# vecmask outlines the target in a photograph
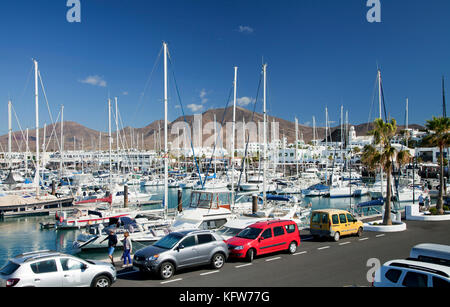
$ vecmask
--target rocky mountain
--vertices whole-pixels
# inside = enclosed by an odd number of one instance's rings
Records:
[[[108,149],[108,134],[88,128],[75,122],[67,121],[64,125],[64,150],[70,151],[75,149],[77,150]],[[134,128],[126,127],[119,132],[120,144],[124,144],[128,148],[158,149],[164,146],[164,120],[158,120],[142,128]],[[224,145],[227,146],[225,137],[226,123],[231,124],[233,120],[233,109],[232,107],[225,109],[212,109],[201,114],[201,122],[204,130],[210,129],[210,133],[204,133],[202,140],[204,142],[213,135],[213,124],[206,125],[213,122],[215,115],[217,123],[224,123],[222,130],[224,137]],[[169,124],[169,143],[173,143],[176,148],[176,140],[179,131],[181,143],[184,139],[182,127],[187,123],[191,127],[198,128],[200,120],[195,121],[196,116],[190,115],[185,117],[180,117]],[[236,119],[238,126],[236,134],[238,139],[242,137],[242,126],[238,125],[243,122],[247,123],[251,122],[255,123],[250,129],[253,133],[258,124],[263,122],[263,114],[254,112],[237,106]],[[47,151],[56,151],[60,148],[61,128],[59,122],[53,126],[46,126],[45,141]],[[293,143],[295,139],[295,124],[296,123],[268,115],[268,122],[274,122],[278,123],[280,138],[287,137],[289,143]],[[12,151],[24,151],[26,146],[26,132],[15,131],[12,137]],[[313,127],[299,125],[299,138],[303,137],[304,141],[309,143],[313,138]],[[354,125],[357,136],[364,135],[373,128],[373,123]],[[36,135],[34,130],[29,130],[29,151],[35,151]],[[2,135],[0,139],[0,152],[8,150],[8,135]],[[331,129],[331,140],[340,140],[340,125]],[[325,127],[316,127],[316,139],[325,139]],[[116,148],[116,132],[112,131],[112,149]],[[270,124],[267,131],[268,140],[272,141],[272,129]],[[39,134],[42,147],[45,129],[41,128]],[[420,129],[425,129],[418,125],[410,125],[411,128]],[[198,138],[193,137],[194,146],[198,143]],[[260,133],[262,138],[262,123]],[[401,125],[398,129],[404,129]]]

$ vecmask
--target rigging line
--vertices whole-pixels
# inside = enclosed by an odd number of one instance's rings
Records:
[[[381,84],[381,91],[383,106],[384,113],[386,121],[387,123],[388,121],[388,119],[386,110],[386,106],[384,92],[383,84]]]
[[[213,151],[211,155],[210,161],[205,174],[205,179],[202,185],[203,187],[206,183],[207,177],[212,164],[212,160],[214,156],[216,150],[218,138],[223,128],[223,126],[227,112],[231,97],[233,89],[233,86],[230,90],[228,97],[226,106],[224,110],[223,119],[222,117],[221,125],[219,129],[219,134],[216,134],[215,137],[215,141]]]
[[[131,168],[133,168],[133,164],[130,153],[131,149],[131,146],[128,146],[128,142],[126,136],[122,136],[119,134],[125,153],[125,157],[126,165]],[[126,134],[125,129],[123,126],[123,123],[120,111],[118,111],[118,117],[119,121],[122,126],[123,133]]]
[[[374,86],[373,91],[372,97],[372,101],[369,113],[369,116],[367,124],[367,133],[369,130],[369,124],[372,120],[372,112],[374,104],[375,98],[376,90],[378,75],[377,75]]]
[[[244,167],[243,168],[245,161],[248,151],[250,136],[251,135],[247,134],[247,139],[245,151],[243,159],[241,163],[241,169],[239,177],[238,185],[237,186],[237,190],[239,190],[241,184]],[[262,81],[263,74],[261,72],[257,90],[256,97],[254,104],[252,116],[251,121],[252,122],[254,121],[254,117],[256,112],[256,106],[258,102],[259,95]],[[260,154],[259,164],[261,164],[261,156]],[[259,135],[259,127],[257,128],[258,132],[257,132]],[[235,194],[235,198],[236,200],[236,196]],[[234,152],[233,155],[234,157]]]
[[[44,86],[43,81],[39,70],[38,73],[41,86],[46,103],[47,108],[50,118],[52,126],[53,124],[52,136],[54,131],[56,133],[55,129],[56,126],[54,120],[53,122],[53,117],[50,110],[49,104]],[[56,138],[57,145],[60,151],[61,151],[61,144],[60,144],[58,139]],[[58,117],[59,119],[59,114]],[[61,113],[60,111],[59,113]]]
[[[47,151],[50,145],[53,136],[54,134],[57,141],[59,140],[57,140],[56,123],[59,119],[61,114],[61,112],[59,112],[55,123],[52,124],[53,128],[52,127],[52,131],[50,135],[49,140],[46,145],[44,149],[46,151]],[[58,144],[61,153],[62,146],[61,146]],[[45,140],[44,141],[45,143]]]
[[[128,167],[132,168],[134,166],[132,161],[130,153],[131,149],[128,145],[128,142],[126,136],[125,137],[121,137],[122,139],[122,144],[124,148],[125,152],[126,162]],[[122,117],[120,112],[118,109],[118,118],[120,122],[120,124],[125,135],[125,129],[123,125]],[[131,140],[130,141],[131,143]]]
[[[179,90],[178,85],[175,74],[174,66],[169,52],[168,53],[168,57],[172,73],[174,80],[174,84],[176,89],[177,95],[182,113],[185,123],[188,124],[184,110]],[[195,152],[193,144],[192,135],[190,139],[192,152],[193,154],[193,158],[196,165],[197,171],[199,175],[200,182],[202,182],[201,172],[195,154]],[[205,185],[202,183],[202,189]],[[208,174],[204,175],[207,176],[207,175]]]
[[[154,72],[156,69],[158,64],[159,64],[162,52],[163,52],[163,48],[162,46],[153,66],[151,73],[144,87],[144,90],[140,96],[138,103],[138,105],[135,110],[133,117],[134,118],[136,118],[136,115],[141,107],[143,103],[143,100],[149,87],[149,85],[151,89],[151,84],[153,77]]]
[[[29,82],[31,78],[32,73],[34,68],[34,64],[32,64],[31,67],[30,72],[29,72],[25,86],[20,97],[20,100],[18,101],[22,101],[23,98],[28,87]]]
[[[25,138],[24,132],[19,120],[16,112],[14,106],[14,104],[11,104],[12,108],[13,113],[14,111],[15,118],[19,127],[19,129],[22,135],[21,146],[23,143],[23,141]],[[16,142],[17,144],[17,140],[14,132],[14,137],[16,140]]]

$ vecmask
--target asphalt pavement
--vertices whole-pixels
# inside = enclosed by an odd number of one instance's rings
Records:
[[[119,287],[261,287],[350,287],[354,286],[361,287],[370,286],[367,276],[369,271],[377,261],[382,264],[390,260],[407,258],[412,247],[417,244],[424,243],[436,243],[450,245],[450,222],[431,222],[407,221],[407,230],[403,232],[393,233],[364,232],[362,237],[342,237],[339,242],[328,240],[314,241],[307,231],[301,231],[301,237],[302,241],[296,254],[278,253],[258,257],[251,263],[233,260],[228,261],[222,269],[214,271],[207,267],[200,267],[178,271],[172,279],[163,282],[155,276],[142,274],[130,268],[125,269],[118,272],[118,279],[114,286]]]

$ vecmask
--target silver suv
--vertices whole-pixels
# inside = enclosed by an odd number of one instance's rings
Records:
[[[38,252],[27,253],[19,255],[9,261],[0,271],[0,287],[101,287],[108,287],[116,281],[116,270],[111,264],[99,261],[85,260],[69,255],[57,252],[49,251],[36,251]]]
[[[133,261],[133,265],[143,272],[157,273],[163,279],[168,279],[172,277],[176,270],[184,268],[209,264],[216,270],[222,268],[229,255],[228,248],[222,237],[209,230],[186,230],[188,231],[174,232],[166,236],[153,245],[136,252]]]

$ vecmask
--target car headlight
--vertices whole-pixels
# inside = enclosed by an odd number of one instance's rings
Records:
[[[159,255],[154,255],[150,257],[149,256],[148,261],[156,261],[159,257]]]
[[[239,246],[235,248],[233,249],[235,250],[243,250],[244,248],[244,246]]]

